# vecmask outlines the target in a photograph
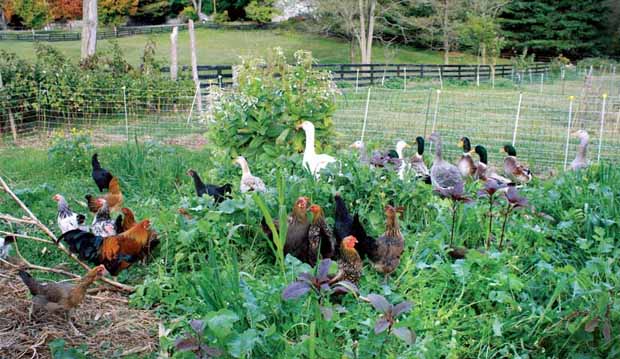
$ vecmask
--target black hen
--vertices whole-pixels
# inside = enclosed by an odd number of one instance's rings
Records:
[[[98,155],[96,152],[92,157],[92,177],[101,193],[105,189],[109,189],[109,184],[113,177],[109,171],[101,167],[101,166],[98,160]]]
[[[351,235],[355,237],[358,241],[355,247],[360,256],[363,258],[368,256],[375,251],[377,246],[374,238],[368,236],[361,222],[358,214],[355,214],[353,218],[351,218],[345,203],[339,193],[334,196],[335,202],[335,220],[334,233],[337,243],[336,250],[340,251],[340,245],[343,239]]]
[[[220,186],[209,184],[204,184],[196,171],[191,169],[186,173],[193,178],[197,196],[202,197],[205,193],[213,197],[216,204],[221,202],[228,197],[230,197],[225,194],[232,192],[232,185],[227,183],[222,186]]]

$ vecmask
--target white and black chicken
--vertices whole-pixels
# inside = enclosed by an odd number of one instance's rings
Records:
[[[104,201],[102,206],[96,215],[91,227],[91,232],[97,236],[106,237],[112,236],[117,234],[115,222],[111,219],[110,214],[108,203]]]
[[[62,234],[72,230],[77,229],[87,230],[87,228],[84,224],[85,220],[85,216],[81,214],[78,214],[70,210],[68,204],[63,196],[59,194],[57,194],[52,197],[58,204],[58,215],[57,220],[59,228]]]
[[[0,259],[7,259],[11,250],[11,243],[15,242],[15,237],[13,236],[7,236],[3,238],[1,236],[0,239]]]

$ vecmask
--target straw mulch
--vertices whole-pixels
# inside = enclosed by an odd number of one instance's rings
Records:
[[[118,293],[106,291],[97,293],[93,296],[88,296],[79,308],[72,312],[73,324],[82,335],[76,334],[62,315],[51,315],[47,313],[34,314],[29,320],[30,296],[28,290],[17,275],[17,271],[0,265],[0,358],[52,358],[48,344],[55,339],[62,339],[66,342],[65,349],[86,345],[88,357],[99,358],[110,358],[133,354],[141,356],[157,351],[158,341],[158,320],[151,312],[129,308],[125,297]],[[32,276],[37,276],[36,271]]]

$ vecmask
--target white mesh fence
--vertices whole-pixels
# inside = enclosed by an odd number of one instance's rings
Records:
[[[523,82],[519,89],[483,86],[453,87],[439,90],[441,84],[418,83],[410,82],[405,89],[389,89],[380,87],[343,89],[337,100],[337,108],[334,118],[339,144],[347,145],[363,137],[370,147],[391,148],[399,138],[413,143],[416,136],[428,136],[434,129],[442,134],[447,157],[455,159],[461,150],[455,145],[460,137],[468,136],[474,144],[484,144],[489,151],[490,161],[497,164],[502,159],[498,149],[505,143],[514,143],[519,156],[535,170],[563,169],[567,149],[569,163],[574,157],[578,139],[566,137],[577,129],[586,129],[590,135],[589,159],[596,162],[599,156],[601,160],[620,162],[620,80],[614,73],[608,72],[598,76],[563,81],[559,78]],[[14,142],[20,145],[47,145],[52,132],[74,128],[90,130],[96,143],[103,144],[137,139],[144,140],[156,140],[164,143],[198,147],[205,143],[204,133],[208,130],[209,117],[197,108],[195,93],[167,92],[132,93],[121,88],[100,88],[90,92],[102,95],[88,98],[81,97],[67,88],[66,97],[51,100],[44,89],[33,93],[15,94],[0,90],[0,146]],[[208,89],[202,89],[204,107],[209,105]],[[13,141],[12,127],[16,130],[17,141]]]

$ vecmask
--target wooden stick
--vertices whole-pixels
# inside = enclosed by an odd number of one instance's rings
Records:
[[[16,195],[11,190],[2,177],[0,175],[0,185],[3,189],[28,215],[29,219],[20,219],[4,214],[0,214],[0,219],[15,223],[30,224],[35,226],[45,233],[48,237],[52,239],[54,245],[57,247],[86,270],[90,271],[91,268],[86,264],[77,258],[77,256],[69,251],[58,239],[51,230],[40,221]],[[100,279],[106,283],[126,292],[133,292],[135,288],[104,277]],[[46,270],[53,272],[62,273],[54,269],[30,264],[31,269]],[[24,259],[27,264],[28,262]],[[78,275],[72,274],[74,276]]]

